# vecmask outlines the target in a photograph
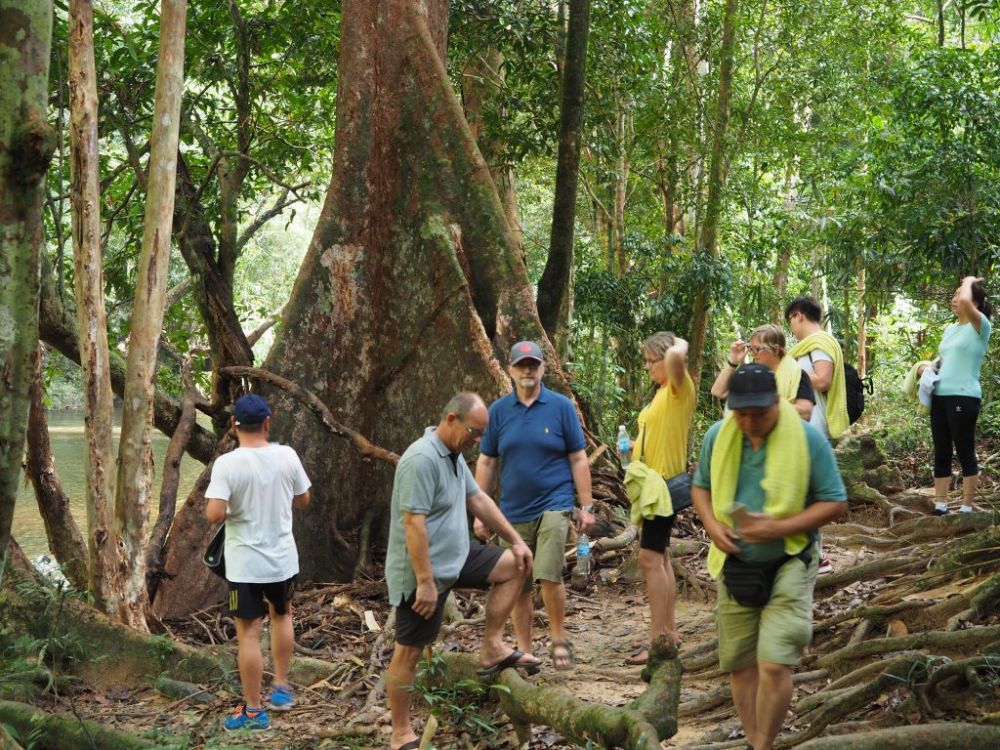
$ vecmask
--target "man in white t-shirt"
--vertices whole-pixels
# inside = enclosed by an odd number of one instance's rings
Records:
[[[297,551],[292,532],[292,509],[308,505],[310,481],[294,449],[268,441],[271,411],[265,399],[251,393],[235,401],[232,420],[240,447],[216,459],[206,492],[206,516],[211,523],[226,522],[226,532],[224,556],[229,587],[229,610],[236,622],[238,645],[238,664],[245,701],[223,723],[227,731],[270,728],[270,719],[261,699],[263,665],[260,638],[264,613],[270,614],[274,679],[268,701],[272,710],[289,710],[296,700],[287,679],[294,642],[291,601],[299,568]]]

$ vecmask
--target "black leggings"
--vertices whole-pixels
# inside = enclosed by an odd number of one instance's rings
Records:
[[[981,399],[964,396],[943,396],[933,395],[930,414],[932,435],[934,447],[934,478],[950,477],[952,470],[952,445],[957,453],[965,477],[978,475],[979,471],[975,448],[975,429],[980,409]]]

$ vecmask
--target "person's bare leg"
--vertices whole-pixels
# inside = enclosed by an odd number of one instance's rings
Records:
[[[420,658],[422,647],[401,645],[396,643],[386,676],[387,701],[390,712],[392,731],[388,745],[394,750],[418,737],[411,724],[410,710],[411,704],[411,694],[409,688],[413,685],[415,678],[415,668]]]
[[[963,510],[971,510],[979,484],[980,479],[980,475],[967,476],[963,477],[963,483],[962,487],[963,491]]]
[[[750,667],[730,673],[731,691],[734,705],[743,727],[747,741],[757,750],[757,709],[758,669],[756,664]]]
[[[273,685],[289,686],[288,677],[288,672],[294,648],[294,629],[291,605],[288,605],[288,612],[283,615],[277,614],[273,606],[269,605],[270,609],[271,635],[271,649],[274,671]]]
[[[512,553],[507,549],[500,558],[488,577],[491,587],[486,599],[484,633],[483,643],[480,652],[480,662],[484,667],[492,665],[510,655],[512,649],[504,643],[503,630],[517,599],[521,594],[528,571],[519,571]],[[537,663],[537,660],[526,651],[526,656],[521,659],[520,663]]]
[[[566,592],[563,582],[540,580],[542,597],[548,617],[550,626],[550,636],[553,643],[568,641],[565,625]],[[553,651],[553,660],[556,667],[566,667],[571,665],[571,658],[569,653],[561,648]]]
[[[258,709],[262,708],[261,693],[261,685],[263,670],[263,661],[260,641],[262,622],[262,617],[251,620],[235,617],[238,643],[238,666],[245,704],[252,709]]]
[[[757,738],[754,745],[754,750],[772,750],[774,741],[781,729],[791,702],[793,691],[792,669],[785,665],[764,661],[758,661],[758,685],[756,693],[756,716]]]
[[[518,649],[526,653],[533,653],[532,629],[533,625],[533,594],[532,589],[522,591],[515,602],[512,614],[512,621]]]
[[[681,640],[676,625],[676,604],[677,592],[676,579],[672,564],[668,551],[663,557],[666,579],[666,599],[665,622],[665,632],[673,641],[675,645],[679,645]]]
[[[650,644],[660,636],[667,633],[668,619],[669,582],[667,574],[667,564],[663,554],[647,549],[640,549],[638,564],[640,568],[644,573],[647,587],[647,594],[650,610]]]

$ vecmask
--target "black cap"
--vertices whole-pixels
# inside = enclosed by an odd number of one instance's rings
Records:
[[[777,389],[774,375],[770,369],[762,365],[756,364],[747,364],[739,367],[733,374],[729,383],[729,394],[727,402],[728,408],[732,410],[743,409],[765,408],[774,404],[777,394]]]

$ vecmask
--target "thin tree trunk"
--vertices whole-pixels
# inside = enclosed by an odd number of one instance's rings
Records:
[[[569,23],[566,41],[566,59],[562,84],[562,99],[556,179],[548,258],[538,286],[537,305],[539,318],[549,338],[555,338],[560,319],[560,311],[567,299],[573,264],[573,250],[581,134],[583,120],[590,0],[569,0]]]
[[[711,150],[706,208],[699,236],[698,249],[714,260],[718,257],[717,239],[723,192],[725,185],[726,143],[732,90],[737,20],[739,0],[726,0],[723,21],[723,30],[720,54],[720,71]],[[711,292],[710,284],[706,283],[700,286],[696,294],[693,309],[689,370],[696,386],[699,382],[704,358],[704,347],[708,323]]]
[[[857,349],[856,368],[861,379],[867,376],[867,339],[866,316],[867,308],[865,300],[866,294],[866,270],[863,260],[859,258],[858,263],[857,317]]]
[[[49,548],[55,557],[67,579],[78,591],[86,591],[88,586],[88,548],[71,511],[69,499],[63,490],[51,451],[42,383],[41,365],[45,355],[43,347],[39,346],[36,350],[31,390],[31,400],[28,423],[26,472],[34,488],[37,503],[44,525]]]
[[[104,297],[103,259],[101,240],[98,135],[97,123],[98,105],[93,35],[93,5],[91,0],[71,0],[69,8],[69,53],[71,208],[76,304],[84,398],[86,454],[85,463],[87,519],[89,558],[89,590],[100,603],[108,597],[107,588],[115,577],[116,549],[109,531],[113,528],[114,473],[113,416],[114,410]]]
[[[44,192],[44,177],[56,143],[56,135],[46,120],[53,7],[49,0],[4,0],[0,7],[0,85],[0,277],[4,282],[0,287],[0,357],[3,373],[3,386],[0,390],[0,572],[5,561],[20,475],[28,413],[32,358],[38,342],[39,257],[43,230],[42,211]]]
[[[119,467],[116,491],[115,530],[121,550],[119,569],[121,577],[117,584],[114,599],[108,601],[108,610],[117,620],[144,631],[146,591],[143,554],[153,472],[151,442],[153,404],[157,353],[163,317],[171,243],[181,98],[183,89],[183,69],[187,0],[162,0],[160,38],[145,220],[130,338],[119,450]]]
[[[625,216],[630,165],[628,157],[629,145],[629,115],[624,109],[620,99],[617,99],[618,105],[618,112],[616,118],[616,138],[619,150],[618,156],[616,160],[612,222],[614,245],[615,273],[620,276],[625,274],[628,269],[628,260],[625,248],[624,238],[625,232]]]

